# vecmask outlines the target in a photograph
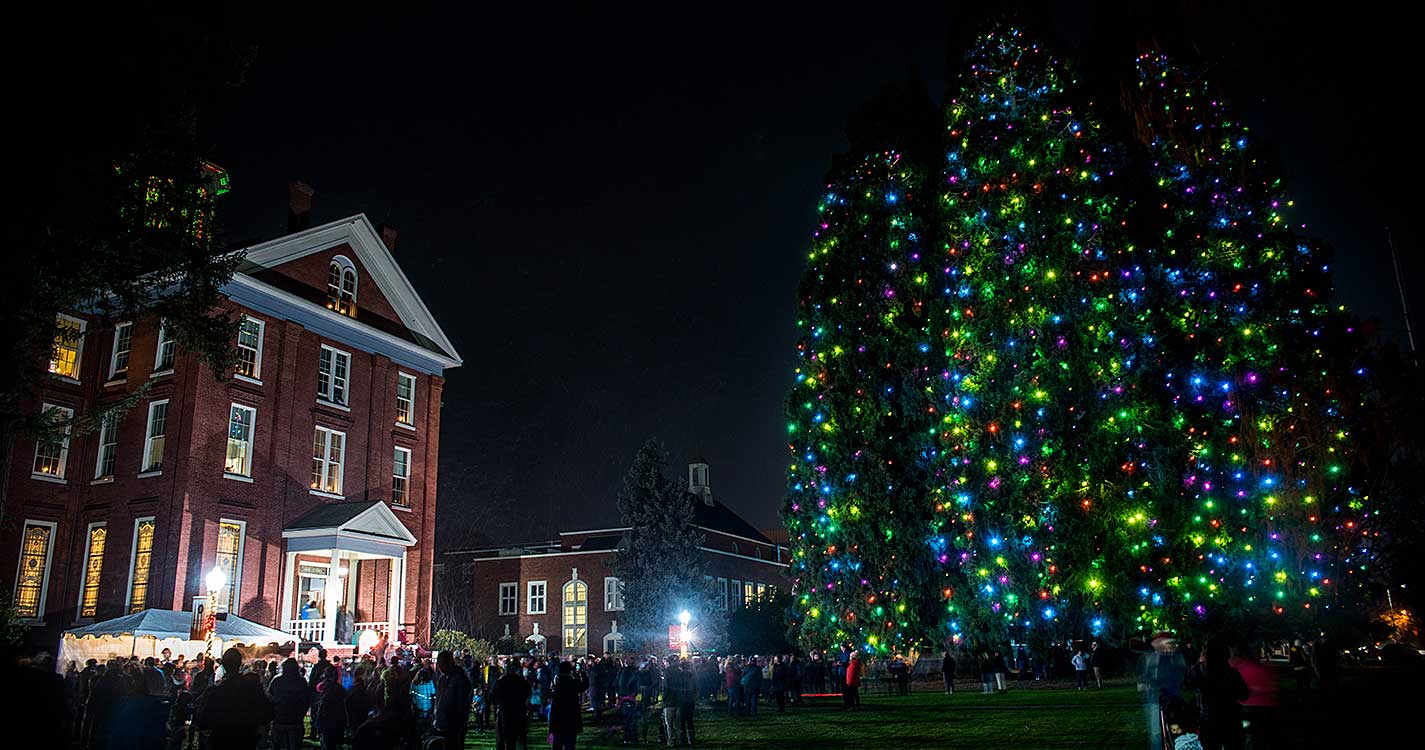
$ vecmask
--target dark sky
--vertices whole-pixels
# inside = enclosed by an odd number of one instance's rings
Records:
[[[635,449],[650,435],[665,441],[678,474],[693,454],[707,457],[716,495],[760,528],[777,524],[785,449],[781,403],[792,373],[795,297],[819,184],[834,154],[845,149],[845,117],[884,84],[918,75],[937,99],[945,88],[945,58],[979,17],[935,4],[863,4],[855,14],[820,5],[796,18],[694,5],[620,16],[606,3],[573,12],[540,6],[527,11],[482,11],[462,17],[388,9],[379,17],[340,13],[318,19],[284,18],[259,30],[256,60],[213,131],[214,159],[230,171],[234,187],[221,211],[231,239],[267,238],[285,230],[286,181],[300,177],[316,187],[315,222],[360,212],[401,229],[397,258],[466,361],[447,375],[441,449],[441,542],[526,540],[616,522],[615,497]],[[1306,221],[1337,247],[1342,296],[1349,305],[1399,328],[1399,310],[1382,227],[1392,222],[1411,277],[1419,279],[1413,208],[1399,188],[1418,166],[1416,123],[1403,112],[1414,95],[1402,84],[1408,48],[1402,24],[1387,17],[1301,19],[1281,1],[1243,13],[1196,2],[1172,33],[1196,42],[1252,121],[1275,144]],[[1107,50],[1123,19],[1110,7],[1089,4],[1064,8],[1047,17],[1060,50],[1089,57]]]

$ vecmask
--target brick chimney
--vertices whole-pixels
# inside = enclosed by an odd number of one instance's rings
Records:
[[[309,227],[311,219],[310,214],[314,192],[314,188],[302,181],[297,180],[289,183],[289,199],[288,232],[291,233],[300,231]]]
[[[394,253],[398,236],[398,232],[396,228],[387,224],[383,223],[376,227],[383,243],[390,253]]]

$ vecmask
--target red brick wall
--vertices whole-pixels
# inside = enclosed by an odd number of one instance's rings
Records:
[[[577,568],[578,578],[588,585],[589,650],[594,653],[602,652],[603,638],[611,631],[613,622],[621,619],[621,611],[605,611],[604,578],[613,575],[615,552],[589,553],[568,552],[554,554],[513,557],[473,558],[452,552],[444,561],[444,574],[456,576],[462,580],[470,593],[470,619],[474,635],[492,640],[502,637],[508,624],[511,633],[522,637],[531,634],[535,623],[539,623],[539,630],[548,637],[550,649],[562,649],[562,587],[572,579],[573,569]],[[706,573],[716,578],[748,580],[787,589],[786,568],[771,563],[705,551]],[[500,615],[498,605],[499,584],[518,581],[518,615]],[[546,614],[532,615],[527,612],[529,581],[547,581]]]
[[[410,509],[395,508],[398,517],[420,542],[408,551],[406,617],[422,641],[428,638],[430,566],[432,562],[440,397],[444,379],[397,366],[389,358],[325,339],[295,323],[243,310],[265,322],[260,385],[232,379],[220,383],[197,357],[179,349],[173,374],[150,379],[157,340],[157,321],[138,321],[134,328],[128,376],[123,383],[105,386],[113,335],[91,319],[84,341],[79,384],[47,380],[41,398],[25,406],[37,412],[41,400],[84,412],[148,385],[146,397],[120,422],[114,480],[91,484],[99,446],[98,433],[71,438],[65,485],[30,478],[35,442],[22,436],[15,441],[4,526],[0,530],[0,584],[13,591],[20,530],[25,519],[56,521],[43,631],[35,633],[37,643],[53,643],[61,630],[75,624],[89,522],[108,522],[97,620],[124,614],[134,518],[152,515],[157,520],[148,606],[183,610],[203,590],[202,576],[214,563],[219,518],[247,522],[238,612],[249,619],[280,628],[284,525],[329,499],[309,493],[313,426],[317,424],[346,432],[343,493],[346,500],[389,499],[394,446],[411,448]],[[256,408],[251,483],[223,477],[230,403]],[[352,354],[348,412],[316,404],[318,350],[323,341]],[[170,399],[163,475],[139,478],[149,400]],[[414,431],[396,425],[396,372],[417,375]],[[384,304],[369,277],[363,275],[359,304]],[[384,598],[385,578],[360,592]]]
[[[331,260],[335,255],[341,255],[351,261],[358,273],[357,304],[359,320],[367,316],[375,315],[393,323],[400,323],[399,317],[374,282],[368,270],[361,262],[350,245],[342,244],[328,250],[317,252],[305,257],[285,263],[280,266],[281,274],[308,286],[325,296],[328,286],[328,277]]]

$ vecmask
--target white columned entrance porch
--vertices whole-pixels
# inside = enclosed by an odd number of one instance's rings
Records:
[[[282,611],[278,620],[283,629],[305,642],[333,646],[354,646],[364,630],[378,631],[394,644],[405,625],[405,586],[407,549],[418,541],[381,500],[322,505],[291,524],[282,532],[287,545],[283,572]],[[384,620],[356,620],[356,600],[362,563],[371,564],[378,560],[389,561]]]

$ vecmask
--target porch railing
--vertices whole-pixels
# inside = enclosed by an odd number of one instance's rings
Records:
[[[314,642],[319,643],[325,641],[326,631],[326,621],[319,619],[295,620],[287,620],[285,630],[305,642]]]
[[[386,621],[373,621],[371,622],[358,622],[354,624],[354,629],[358,632],[366,630],[373,630],[383,632],[387,631],[390,623]]]

